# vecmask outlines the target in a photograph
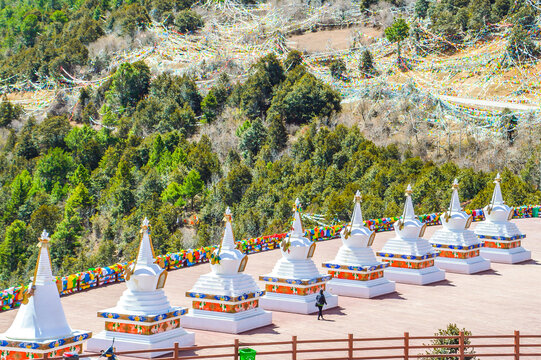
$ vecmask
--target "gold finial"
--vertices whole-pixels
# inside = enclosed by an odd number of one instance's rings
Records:
[[[294,207],[293,207],[292,211],[295,212],[302,212],[302,205],[299,199],[297,198],[295,201]]]
[[[50,240],[48,232],[45,230],[44,229],[39,239],[39,243],[37,245],[39,248],[44,247],[49,248],[49,240]]]
[[[232,215],[229,207],[227,207],[224,215],[223,221],[226,222],[230,222],[231,224],[232,220]]]
[[[357,191],[354,197],[354,203],[358,203],[362,202],[362,196],[360,192],[361,191]]]
[[[495,179],[494,178],[494,183],[500,183],[501,181],[500,173],[497,173],[497,175]]]
[[[140,234],[145,233],[143,232],[147,230],[149,231],[151,230],[151,226],[147,217],[145,217],[141,225]]]
[[[453,190],[456,189],[458,190],[459,188],[459,184],[457,179],[455,177],[453,184],[452,183],[452,188]]]
[[[414,192],[413,191],[411,187],[411,184],[408,184],[407,188],[405,192],[405,196],[412,196],[410,195]]]

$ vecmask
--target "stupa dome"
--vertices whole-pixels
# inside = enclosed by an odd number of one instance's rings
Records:
[[[394,223],[394,227],[396,235],[401,238],[405,239],[409,238],[410,239],[415,238],[422,237],[426,225],[421,223],[415,215],[411,197],[412,191],[411,185],[408,185],[406,192],[406,201],[403,214],[399,221]]]
[[[469,220],[471,216],[462,210],[460,203],[458,192],[459,185],[457,179],[455,179],[452,186],[453,191],[451,199],[449,208],[443,215],[441,219],[442,224],[444,228],[451,230],[462,230],[469,227]]]
[[[495,222],[504,222],[508,221],[513,212],[513,208],[506,205],[503,199],[500,185],[501,179],[499,172],[494,180],[495,186],[490,204],[483,209],[486,219]]]
[[[345,246],[352,248],[365,247],[369,247],[373,238],[374,231],[372,231],[368,228],[364,226],[363,221],[362,213],[360,205],[361,199],[361,195],[359,191],[357,191],[354,197],[354,208],[352,216],[351,223],[347,225],[341,232],[341,236],[342,242]]]
[[[291,230],[283,241],[280,247],[282,254],[282,256],[288,259],[295,259],[299,260],[308,258],[310,247],[314,244],[311,240],[304,236],[304,229],[300,215],[300,211],[302,211],[300,200],[297,198],[293,209],[294,213],[293,223]]]
[[[232,214],[228,206],[224,215],[225,227],[224,234],[220,245],[213,253],[211,260],[211,268],[212,272],[222,275],[223,274],[236,274],[243,269],[247,260],[247,255],[237,249],[232,228]],[[245,262],[241,269],[241,262]]]
[[[142,223],[140,232],[141,234],[141,238],[138,255],[134,263],[127,268],[126,283],[129,290],[134,291],[148,292],[157,290],[158,281],[160,276],[165,270],[156,263],[154,251],[150,235],[151,231],[151,227],[147,218],[145,218]]]

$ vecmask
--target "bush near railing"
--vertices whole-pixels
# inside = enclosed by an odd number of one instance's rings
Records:
[[[129,264],[125,262],[106,267],[92,268],[87,271],[65,276],[57,279],[57,284],[61,289],[60,294],[65,295],[116,282],[124,281],[124,268]],[[195,249],[189,249],[158,256],[164,260],[165,267],[169,270],[192,266],[198,264],[208,262],[211,254],[217,246],[208,246]],[[244,253],[249,254],[276,249],[287,233],[283,233],[242,240],[238,241],[239,247]],[[27,286],[18,286],[3,290],[0,295],[1,307],[0,311],[8,310],[19,306]],[[316,227],[305,231],[306,236],[315,241],[321,241],[336,238],[344,225],[340,225]],[[390,231],[394,230],[393,225],[400,217],[387,218],[364,220],[365,226],[377,232]],[[522,218],[539,217],[541,205],[523,206],[515,208],[513,218]],[[419,220],[430,226],[441,224],[440,218],[442,213],[419,215]],[[465,211],[473,216],[473,221],[482,221],[485,217],[482,209]]]

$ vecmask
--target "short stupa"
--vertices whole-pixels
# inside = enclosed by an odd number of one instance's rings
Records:
[[[0,347],[2,359],[12,360],[20,360],[42,358],[46,355],[50,357],[62,356],[66,352],[82,352],[82,343],[91,337],[91,332],[75,330],[71,329],[67,322],[60,299],[58,288],[53,277],[49,251],[49,237],[46,231],[43,231],[38,243],[39,249],[36,267],[32,281],[23,297],[22,304],[11,326],[5,333],[0,335]]]
[[[272,313],[265,311],[259,307],[260,298],[265,292],[260,290],[252,276],[243,273],[249,257],[237,249],[232,229],[232,217],[229,207],[225,213],[225,231],[219,248],[215,250],[211,256],[211,272],[200,277],[192,289],[185,295],[192,299],[192,308],[187,315],[182,317],[182,325],[188,328],[207,330],[230,333],[239,333],[272,324]]]
[[[426,228],[426,224],[422,224],[417,218],[415,214],[411,197],[412,190],[409,184],[406,191],[406,200],[403,215],[398,221],[394,223],[395,236],[387,241],[382,250],[376,254],[381,257],[383,261],[389,263],[390,267],[385,270],[385,276],[389,279],[397,282],[421,285],[437,282],[445,279],[445,272],[434,265],[434,258],[439,255],[432,247],[428,241],[422,238]]]
[[[300,216],[301,206],[299,199],[297,199],[293,210],[294,216],[291,230],[281,243],[280,247],[282,256],[278,261],[270,275],[260,276],[260,280],[266,283],[266,294],[260,301],[261,306],[266,309],[288,312],[307,314],[318,311],[315,305],[316,297],[320,290],[324,290],[327,304],[324,308],[332,308],[338,306],[338,297],[325,291],[327,282],[331,279],[330,275],[320,274],[312,259],[315,250],[316,244],[304,236],[304,230]]]
[[[473,231],[468,230],[473,218],[461,209],[458,191],[459,187],[458,180],[455,178],[452,188],[452,195],[449,208],[443,215],[441,219],[443,227],[435,232],[430,241],[433,247],[439,252],[439,256],[435,260],[435,265],[440,268],[450,272],[469,274],[485,271],[490,269],[490,262],[479,255],[482,244]]]
[[[375,238],[375,232],[364,226],[361,209],[361,195],[358,190],[354,197],[354,208],[351,223],[347,224],[341,232],[341,237],[343,245],[339,249],[335,259],[329,262],[322,263],[324,267],[329,269],[328,272],[333,278],[327,283],[327,289],[334,294],[365,298],[370,298],[390,293],[395,292],[395,283],[389,280],[384,277],[384,269],[390,265],[387,263],[378,262],[371,247]]]
[[[162,348],[172,348],[176,342],[181,346],[190,346],[194,344],[194,333],[186,332],[180,325],[180,317],[186,312],[185,308],[171,306],[163,290],[167,277],[167,271],[157,264],[151,239],[151,226],[145,217],[141,227],[141,237],[137,259],[125,269],[126,289],[115,307],[98,312],[98,317],[105,319],[105,331],[98,334],[87,343],[87,350],[98,352],[109,348],[114,338],[114,346],[117,351],[138,350],[148,350]],[[161,352],[150,352],[132,355],[138,357],[155,357],[165,354]]]
[[[474,231],[480,240],[484,242],[484,246],[480,252],[481,256],[494,262],[503,263],[517,263],[529,260],[531,259],[531,252],[525,249],[521,245],[521,239],[526,238],[514,223],[510,222],[514,213],[514,209],[506,205],[502,196],[500,184],[501,180],[499,173],[494,180],[495,186],[492,198],[491,203],[483,209],[486,220],[477,224]]]

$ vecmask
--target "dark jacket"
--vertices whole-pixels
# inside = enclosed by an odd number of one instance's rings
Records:
[[[322,307],[327,304],[326,301],[324,294],[318,294],[316,298],[316,305]]]

